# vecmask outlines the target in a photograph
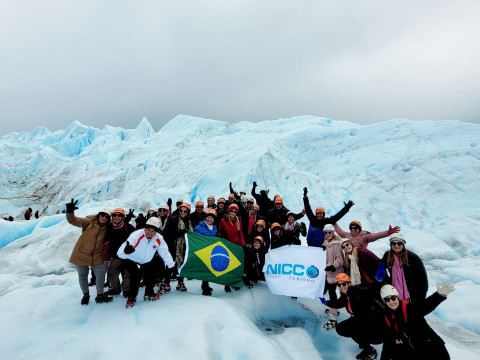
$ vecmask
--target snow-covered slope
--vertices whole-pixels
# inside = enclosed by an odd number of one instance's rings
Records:
[[[66,129],[53,133],[42,127],[31,133],[12,133],[0,139],[0,214],[16,216],[15,222],[2,222],[0,226],[0,305],[12,309],[6,320],[12,327],[0,331],[0,335],[8,340],[8,348],[0,347],[0,354],[12,358],[24,358],[14,351],[21,345],[20,330],[34,320],[33,335],[45,340],[37,353],[41,357],[60,340],[44,339],[68,333],[60,348],[69,351],[69,342],[79,353],[73,357],[108,358],[105,348],[77,349],[83,343],[105,343],[103,330],[120,331],[126,338],[133,326],[136,341],[150,343],[157,325],[162,336],[156,349],[169,348],[167,355],[173,356],[177,347],[185,357],[190,354],[180,339],[199,347],[199,358],[257,358],[253,349],[269,358],[311,358],[338,359],[340,354],[356,353],[353,345],[317,327],[323,319],[317,303],[297,303],[271,295],[263,287],[225,296],[218,287],[211,298],[200,297],[199,284],[186,285],[193,294],[169,294],[158,304],[145,304],[124,315],[123,300],[117,299],[111,304],[81,308],[74,270],[67,260],[80,231],[68,225],[63,215],[54,215],[72,198],[79,199],[79,215],[88,215],[104,207],[136,208],[137,213],[168,199],[205,200],[208,195],[227,196],[230,180],[237,190],[244,189],[249,193],[253,181],[284,198],[287,207],[295,211],[302,210],[302,188],[307,185],[312,206],[324,206],[330,214],[338,211],[349,198],[357,203],[339,225],[346,229],[351,219],[361,220],[364,228],[373,232],[385,230],[389,224],[400,226],[407,239],[407,247],[421,256],[426,265],[432,293],[437,282],[447,280],[456,283],[456,290],[429,318],[437,330],[446,337],[449,350],[468,359],[480,338],[480,313],[475,306],[480,294],[480,196],[477,189],[480,171],[480,126],[454,121],[418,122],[395,120],[367,126],[307,116],[256,123],[243,122],[234,124],[179,115],[156,133],[145,118],[136,129],[130,130],[108,126],[98,130],[75,122]],[[303,325],[276,335],[268,335],[254,325],[258,321],[290,318],[300,319]],[[230,325],[197,315],[201,306],[206,314],[220,310]],[[40,211],[41,219],[22,221],[23,213],[28,206]],[[369,247],[380,256],[388,248],[386,240],[380,240]],[[112,347],[113,354],[129,354],[124,340]],[[228,327],[233,323],[244,336],[243,350],[235,341],[241,334]],[[144,345],[140,354],[153,355]]]

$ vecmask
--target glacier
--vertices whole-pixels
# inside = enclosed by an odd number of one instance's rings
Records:
[[[146,118],[133,130],[106,125],[98,129],[75,122],[65,129],[54,132],[40,126],[32,132],[10,133],[0,138],[0,216],[14,216],[15,222],[0,221],[0,304],[10,310],[2,316],[5,325],[0,334],[5,343],[0,349],[1,358],[22,359],[28,356],[59,359],[66,350],[71,358],[122,358],[130,355],[209,359],[294,358],[338,359],[352,357],[358,352],[353,342],[321,329],[326,316],[319,302],[271,295],[264,285],[227,295],[217,285],[211,298],[202,298],[199,281],[187,281],[188,294],[167,294],[160,302],[140,304],[126,312],[119,297],[111,304],[79,306],[80,294],[75,270],[67,260],[80,231],[67,223],[63,214],[57,214],[71,198],[79,199],[79,216],[92,214],[104,207],[122,207],[144,213],[167,199],[204,200],[212,193],[216,198],[227,195],[230,180],[236,190],[245,189],[249,195],[253,180],[272,194],[281,194],[288,208],[301,212],[303,187],[308,186],[311,206],[324,206],[329,214],[335,213],[350,199],[357,203],[339,224],[344,229],[353,218],[361,221],[364,229],[374,232],[386,230],[389,224],[400,226],[407,240],[407,246],[423,259],[428,273],[431,293],[439,282],[452,281],[457,289],[427,319],[446,342],[452,358],[476,359],[480,346],[480,311],[474,306],[480,294],[480,196],[477,190],[480,172],[480,125],[455,121],[414,121],[399,119],[363,126],[349,122],[309,116],[266,121],[232,123],[179,115],[156,132]],[[379,256],[389,247],[384,238],[368,246]],[[40,218],[25,221],[22,214],[28,206],[40,211]],[[262,325],[266,323],[278,330],[269,334]],[[115,342],[104,334],[122,337]],[[27,342],[24,331],[27,327],[29,333]]]

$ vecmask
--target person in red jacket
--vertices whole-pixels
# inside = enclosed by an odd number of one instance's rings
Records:
[[[217,236],[225,239],[235,244],[243,247],[245,246],[245,242],[242,230],[241,218],[237,215],[239,210],[238,205],[234,204],[230,204],[228,208],[228,212],[223,217],[220,222]],[[231,292],[230,286],[225,286],[225,292]],[[235,290],[239,290],[241,288],[234,287]]]

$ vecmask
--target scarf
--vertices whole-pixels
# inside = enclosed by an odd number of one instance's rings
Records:
[[[250,235],[254,226],[255,226],[255,215],[250,215],[249,219],[248,230],[248,234]]]
[[[291,223],[290,224],[287,220],[287,223],[285,225],[285,230],[288,231],[294,231],[296,223],[296,221],[295,221]]]
[[[124,222],[123,220],[118,224],[112,223],[113,230],[114,229],[119,229],[124,226]]]
[[[394,264],[392,270],[392,284],[399,293],[399,298],[408,302],[410,299],[410,295],[406,285],[406,283],[403,269],[397,256],[394,253]]]
[[[205,224],[210,231],[214,230],[213,229],[213,225],[214,227],[213,223],[212,225],[210,225],[205,222]]]
[[[350,260],[350,271],[351,285],[359,285],[361,282],[361,275],[359,267],[357,263],[353,254],[349,254],[347,255]]]
[[[177,235],[176,248],[176,255],[175,262],[177,266],[177,268],[181,266],[182,265],[184,261],[185,249],[185,235],[183,234],[178,236]],[[188,229],[186,225],[182,218],[179,218],[178,225],[178,230],[191,230],[190,225]]]

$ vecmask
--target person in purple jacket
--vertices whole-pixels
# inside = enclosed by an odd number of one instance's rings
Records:
[[[340,245],[344,252],[345,272],[350,276],[352,285],[365,285],[372,284],[375,278],[381,259],[371,251],[366,248],[359,248],[355,246],[351,240],[346,238],[341,240]]]
[[[377,240],[383,238],[387,237],[392,234],[396,233],[400,231],[400,227],[396,226],[392,228],[389,224],[389,229],[385,231],[376,233],[371,233],[362,229],[362,225],[360,221],[354,219],[349,225],[350,233],[343,231],[337,223],[334,224],[337,234],[341,237],[350,239],[353,243],[353,244],[359,248],[367,248],[369,243]]]

